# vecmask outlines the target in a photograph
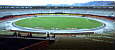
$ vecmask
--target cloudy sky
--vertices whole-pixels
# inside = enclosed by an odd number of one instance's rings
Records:
[[[53,4],[68,4],[79,3],[83,3],[91,1],[115,1],[115,0],[0,0],[0,5],[27,5],[25,6],[30,5],[40,5]]]

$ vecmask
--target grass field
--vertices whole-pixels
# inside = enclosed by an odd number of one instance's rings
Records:
[[[56,30],[61,30],[66,29],[67,30],[74,29],[72,30],[77,29],[89,29],[98,27],[102,25],[102,23],[97,21],[85,18],[81,18],[69,17],[33,17],[35,18],[31,18],[20,20],[14,23],[19,26],[32,28],[43,29]]]

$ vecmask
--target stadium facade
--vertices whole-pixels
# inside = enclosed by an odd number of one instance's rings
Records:
[[[0,14],[1,14],[0,19],[0,24],[1,24],[0,28],[3,28],[0,30],[5,31],[9,31],[13,32],[13,35],[3,36],[5,35],[1,36],[3,35],[0,36],[2,38],[19,39],[17,40],[22,39],[26,39],[26,40],[28,39],[40,40],[43,42],[38,44],[31,46],[33,47],[29,46],[28,47],[20,48],[24,50],[26,48],[26,49],[34,47],[33,48],[33,49],[37,47],[39,48],[41,47],[42,49],[47,47],[47,46],[50,42],[49,43],[50,39],[52,43],[52,40],[54,43],[55,39],[55,36],[59,37],[57,36],[58,35],[61,35],[68,36],[67,33],[63,32],[65,33],[61,33],[64,31],[60,32],[62,31],[58,32],[63,34],[59,34],[55,35],[57,34],[53,33],[55,34],[51,34],[51,32],[38,32],[36,33],[36,31],[34,32],[30,30],[28,31],[16,30],[13,28],[12,30],[10,26],[12,25],[12,21],[15,19],[15,20],[28,17],[33,17],[46,16],[51,14],[51,16],[56,16],[54,15],[59,16],[55,14],[68,14],[76,16],[75,15],[82,17],[87,17],[85,18],[91,17],[91,18],[93,17],[97,19],[99,19],[107,23],[108,25],[109,26],[105,28],[111,28],[109,29],[103,29],[106,31],[102,33],[109,33],[107,32],[111,33],[110,32],[115,33],[114,30],[115,32],[115,29],[113,29],[115,25],[115,14],[114,7],[109,6],[111,7],[54,7],[56,6],[49,7],[43,6],[39,7],[23,6],[1,6],[0,9],[1,7]],[[33,34],[45,34],[47,36],[43,37],[34,37]],[[78,35],[82,35],[82,33],[78,33],[74,34],[69,32],[70,33],[69,35],[76,37]],[[90,36],[90,34],[96,34],[93,32],[84,32],[86,33],[82,32],[87,36],[87,35]],[[28,42],[27,43],[27,44],[31,44],[29,42],[31,42],[31,40]],[[11,24],[11,25],[7,25],[7,24]],[[8,45],[4,45],[5,47]],[[8,47],[11,49],[14,49],[12,48]],[[4,40],[7,41],[8,41],[9,40]],[[7,42],[5,43],[8,44]],[[112,28],[111,26],[112,24]],[[102,31],[101,29],[100,31]],[[110,38],[112,38],[111,36]],[[44,41],[45,39],[45,43]],[[42,44],[42,48],[41,46]],[[19,47],[18,49],[20,49]]]

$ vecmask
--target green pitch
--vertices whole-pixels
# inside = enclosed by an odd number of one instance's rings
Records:
[[[69,17],[36,17],[32,18],[29,18],[17,21],[17,22],[14,23],[19,26],[32,28],[41,29],[55,30],[65,30],[63,29],[68,30],[81,29],[89,29],[98,27],[102,25],[102,23],[97,21],[85,18],[81,18]]]

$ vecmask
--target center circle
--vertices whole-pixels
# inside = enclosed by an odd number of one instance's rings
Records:
[[[104,24],[95,20],[87,19],[89,18],[77,17],[65,17],[63,16],[59,17],[55,16],[57,17],[53,16],[55,17],[36,17],[28,18],[16,21],[15,24],[15,25],[23,27],[31,28],[38,29],[54,30],[70,30],[83,29],[89,29],[96,28],[103,25]]]

